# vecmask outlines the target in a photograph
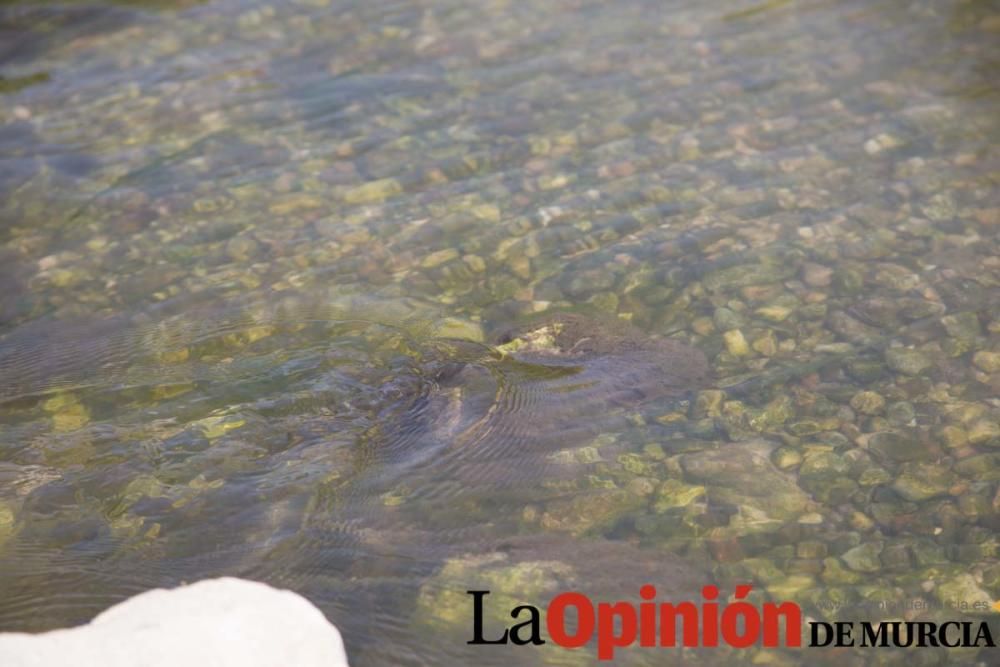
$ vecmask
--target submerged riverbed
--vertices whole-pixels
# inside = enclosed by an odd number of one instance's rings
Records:
[[[486,627],[498,633],[516,604],[544,605],[558,591],[583,590],[596,600],[637,600],[640,585],[655,584],[661,600],[699,600],[702,585],[754,584],[750,602],[793,600],[814,620],[988,620],[1000,639],[994,604],[1000,597],[1000,203],[997,188],[999,14],[987,2],[749,2],[361,0],[215,0],[205,3],[2,3],[0,13],[0,631],[38,631],[79,623],[140,590],[225,574],[257,579],[305,594],[342,629],[352,665],[592,664],[594,648],[473,647],[470,589],[493,590]],[[989,664],[991,652],[977,649],[635,649],[618,650],[615,664]],[[586,312],[590,355],[568,361],[523,356],[558,339],[559,330],[540,329],[522,341],[503,332],[530,317],[549,312]],[[615,352],[656,349],[661,363]],[[618,320],[631,331],[610,347]]]

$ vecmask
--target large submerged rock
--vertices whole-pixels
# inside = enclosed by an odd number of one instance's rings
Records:
[[[545,315],[523,322],[493,328],[491,346],[461,341],[440,348],[427,364],[417,388],[409,387],[404,410],[390,405],[390,414],[380,415],[379,450],[385,460],[401,462],[407,469],[457,457],[462,464],[452,461],[451,469],[466,471],[503,459],[532,460],[530,465],[513,464],[511,472],[528,474],[541,463],[536,455],[587,441],[597,435],[618,430],[624,410],[684,396],[707,384],[708,364],[703,352],[675,339],[653,337],[618,319],[565,312]]]

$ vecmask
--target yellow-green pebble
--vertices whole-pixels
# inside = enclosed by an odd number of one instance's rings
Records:
[[[724,343],[728,352],[735,357],[749,356],[750,352],[750,348],[741,330],[737,329],[732,329],[723,334]]]

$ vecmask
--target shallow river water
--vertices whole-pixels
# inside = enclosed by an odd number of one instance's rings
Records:
[[[991,2],[464,0],[228,0],[163,3],[0,3],[0,630],[38,631],[76,624],[141,590],[230,573],[304,593],[343,631],[353,665],[593,664],[595,648],[471,646],[471,589],[488,590],[486,634],[499,634],[516,604],[544,605],[558,592],[580,589],[596,600],[637,600],[640,585],[655,584],[661,601],[702,601],[701,586],[752,584],[751,603],[792,600],[809,620],[986,621],[1000,642],[995,603],[1000,596],[1000,221],[997,161],[1000,16]],[[769,649],[620,649],[616,665],[995,664],[991,648]],[[548,310],[585,312],[580,340],[561,356],[550,351],[558,326],[519,339],[507,329]]]

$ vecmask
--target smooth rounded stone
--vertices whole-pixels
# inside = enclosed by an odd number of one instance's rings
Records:
[[[892,425],[882,416],[874,416],[867,420],[867,430],[871,432],[879,432],[892,429]],[[855,437],[865,437],[860,435],[861,429],[856,425],[852,424],[850,425],[859,430]]]
[[[912,437],[896,431],[880,431],[868,436],[867,443],[868,449],[880,459],[897,462],[916,461],[933,461],[936,457],[936,453],[931,446]]]
[[[825,432],[816,434],[815,441],[819,444],[825,445],[829,448],[836,450],[853,449],[851,443],[851,439],[839,431],[823,431]],[[843,454],[852,465],[857,460],[862,459],[861,452],[854,453],[846,452]]]
[[[666,453],[660,443],[654,443],[648,443],[643,446],[643,454],[650,459],[656,461],[663,461],[666,457]]]
[[[675,508],[683,508],[704,497],[706,490],[703,485],[690,485],[675,479],[668,479],[661,484],[654,498],[652,507],[654,512],[662,513]]]
[[[486,261],[481,257],[474,254],[470,254],[462,256],[462,261],[475,273],[483,273],[486,269]]]
[[[949,560],[944,546],[926,538],[918,538],[910,541],[910,548],[917,566],[922,567],[945,564]]]
[[[58,432],[74,431],[90,423],[90,413],[86,406],[81,403],[74,393],[59,393],[43,402],[42,406],[45,411],[51,415],[53,423],[53,429]]]
[[[808,303],[802,306],[798,310],[799,317],[805,320],[822,320],[828,315],[828,305],[825,303],[819,302],[821,303]]]
[[[523,280],[530,280],[532,273],[532,266],[530,258],[522,255],[508,258],[505,265],[513,275]]]
[[[428,254],[421,262],[421,266],[426,269],[436,267],[453,260],[457,259],[460,255],[459,251],[454,248],[446,248]]]
[[[21,667],[69,664],[68,656],[75,667],[173,667],[177,665],[212,665],[218,667],[261,667],[286,664],[307,667],[346,667],[348,663],[340,633],[311,602],[291,591],[276,589],[262,583],[227,577],[202,581],[170,590],[160,589],[146,591],[108,609],[86,625],[34,635],[18,633],[0,634],[0,663],[6,667]]]
[[[942,315],[946,309],[943,303],[933,301],[929,301],[922,299],[906,299],[902,299],[898,313],[904,319],[912,322],[926,318]]]
[[[832,284],[840,293],[847,295],[854,295],[858,293],[863,289],[865,281],[864,274],[861,269],[851,266],[845,266],[835,271],[834,274]]]
[[[858,490],[858,483],[848,477],[840,476],[817,475],[800,478],[800,486],[820,502],[829,505],[837,505],[848,501]]]
[[[978,317],[974,312],[967,311],[959,313],[948,315],[941,318],[941,322],[949,336],[962,340],[973,340],[981,334],[981,329]]]
[[[864,543],[850,549],[841,555],[840,558],[849,569],[856,572],[864,572],[869,573],[878,572],[882,567],[880,557],[884,544],[880,541]]]
[[[343,194],[343,200],[349,204],[359,204],[376,203],[403,193],[403,187],[397,180],[390,178],[378,179],[347,190]]]
[[[612,527],[621,519],[645,506],[646,502],[643,497],[624,489],[610,488],[612,489],[598,489],[585,493],[579,493],[568,499],[547,503],[540,520],[541,527],[549,531],[567,532],[575,536],[599,532]]]
[[[852,434],[857,427],[854,422],[857,421],[857,413],[846,405],[837,410],[837,418],[844,423],[844,426],[848,428]]]
[[[925,354],[918,350],[899,348],[890,348],[885,351],[885,360],[889,368],[899,373],[911,376],[916,376],[920,375],[932,367],[933,363],[931,359]]]
[[[996,613],[992,606],[997,602],[990,593],[983,589],[972,574],[961,573],[944,582],[938,584],[935,588],[934,593],[940,603],[962,613],[973,615],[982,615]]]
[[[948,494],[950,489],[956,480],[956,476],[948,469],[938,464],[926,464],[913,463],[904,465],[900,474],[892,484],[892,489],[903,498],[908,501],[919,502]]]
[[[825,431],[833,431],[840,427],[840,420],[835,417],[825,417],[823,418],[814,418],[799,420],[788,425],[788,431],[795,436],[804,436],[820,434]]]
[[[885,372],[885,365],[880,361],[874,359],[856,358],[854,359],[848,359],[846,363],[846,369],[849,375],[854,379],[863,383],[871,382],[876,380]]]
[[[973,346],[973,342],[967,340],[952,338],[948,338],[941,341],[941,348],[946,357],[953,359],[961,356],[970,351]]]
[[[892,475],[886,470],[879,466],[873,465],[864,469],[858,477],[858,483],[864,487],[872,487],[887,483],[892,480]]]
[[[863,322],[841,311],[833,311],[827,316],[826,323],[831,330],[836,333],[852,342],[865,343],[870,343],[876,341],[881,334],[878,329]]]
[[[779,323],[785,321],[793,312],[791,308],[778,304],[774,304],[759,308],[754,312],[759,316],[769,321]]]
[[[984,493],[966,492],[958,498],[958,506],[959,510],[963,516],[974,521],[982,517],[987,516],[994,512],[990,496]]]
[[[749,345],[743,333],[738,329],[733,329],[723,333],[723,339],[727,350],[732,356],[737,357],[749,356],[751,352]]]
[[[733,443],[714,449],[681,455],[680,463],[687,479],[705,487],[708,501],[723,505],[736,505],[740,512],[730,520],[730,527],[747,533],[772,531],[812,510],[813,504],[808,494],[801,489],[793,476],[777,469],[771,461],[771,453],[775,445],[769,441],[757,439]]]
[[[53,286],[61,288],[69,288],[87,280],[88,276],[84,271],[76,269],[60,268],[56,268],[47,274],[49,280]]]
[[[831,452],[821,451],[813,451],[807,453],[799,470],[800,479],[805,478],[831,478],[845,476],[849,471],[850,467],[843,457]]]
[[[714,332],[716,327],[712,319],[707,317],[702,316],[694,319],[691,323],[691,329],[697,334],[701,336],[707,336]],[[648,301],[647,301],[649,303],[653,303]]]
[[[810,559],[822,559],[826,558],[828,549],[826,543],[816,540],[806,540],[798,543],[795,547],[795,553],[799,558]]]
[[[973,423],[985,417],[989,414],[989,409],[985,404],[959,401],[942,406],[945,414],[949,421],[956,421],[967,427]]]
[[[912,558],[910,549],[907,542],[889,542],[881,552],[880,559],[885,568],[896,570],[905,570],[912,566]]]
[[[983,445],[991,447],[1000,447],[1000,422],[994,419],[982,419],[973,423],[968,430],[968,439],[971,444],[978,445]]]
[[[484,342],[484,335],[481,326],[477,323],[462,319],[453,317],[449,317],[438,322],[434,328],[434,335],[438,337],[468,340],[476,342]]]
[[[502,217],[502,213],[500,209],[496,204],[490,203],[484,203],[470,207],[470,213],[477,218],[481,220],[485,220],[491,222],[499,222]]]
[[[957,461],[953,467],[955,471],[965,477],[979,481],[1000,481],[1000,454],[986,453],[965,458]]]
[[[885,398],[873,391],[863,391],[857,393],[851,398],[850,403],[851,407],[859,412],[868,415],[876,415],[881,413],[886,404]]]
[[[716,328],[721,331],[725,331],[733,329],[738,329],[746,323],[745,318],[728,307],[717,307],[713,313],[713,322]]]
[[[912,403],[905,401],[901,401],[890,404],[886,410],[886,417],[889,423],[895,426],[907,426],[912,424],[916,415],[916,410]]]
[[[832,281],[833,270],[820,264],[809,262],[803,264],[801,272],[803,282],[812,287],[825,287],[830,285]]]
[[[915,519],[919,506],[913,503],[899,499],[871,503],[867,510],[880,526],[895,530],[912,525]]]
[[[773,331],[767,330],[763,335],[754,340],[752,347],[755,351],[766,357],[772,357],[776,355],[779,349],[777,339]]]
[[[701,281],[707,290],[714,292],[777,282],[793,276],[797,268],[792,263],[762,263],[733,266],[709,273]]]
[[[909,268],[894,263],[880,263],[876,271],[874,279],[877,284],[888,287],[893,290],[900,292],[906,292],[917,288],[920,284],[920,278]],[[885,303],[894,311],[898,311],[902,303],[897,299],[884,299]],[[876,299],[882,300],[878,296]]]
[[[872,519],[862,512],[855,511],[852,512],[849,520],[849,524],[853,529],[858,531],[867,532],[871,530],[875,527],[875,523]]]
[[[753,423],[754,427],[763,430],[773,430],[785,423],[790,419],[795,416],[795,408],[792,400],[790,396],[782,394],[768,402],[758,414]]]
[[[772,454],[772,461],[780,470],[789,470],[799,465],[803,460],[802,454],[797,450],[790,447],[783,446],[776,449]]]
[[[935,436],[949,449],[958,449],[964,447],[968,444],[968,435],[965,429],[954,425],[946,425],[935,430]]]
[[[853,305],[850,310],[854,316],[862,319],[869,324],[884,330],[898,325],[898,312],[900,305],[897,300],[880,297],[871,297]]]
[[[864,143],[863,148],[867,154],[873,156],[885,151],[904,145],[904,141],[886,133],[881,133],[871,138]]]
[[[229,240],[226,245],[226,252],[229,257],[236,261],[246,261],[256,255],[260,245],[252,238],[245,236],[236,236]]]
[[[986,351],[979,351],[973,355],[973,364],[982,371],[988,373],[995,373],[1000,372],[1000,352]]]

